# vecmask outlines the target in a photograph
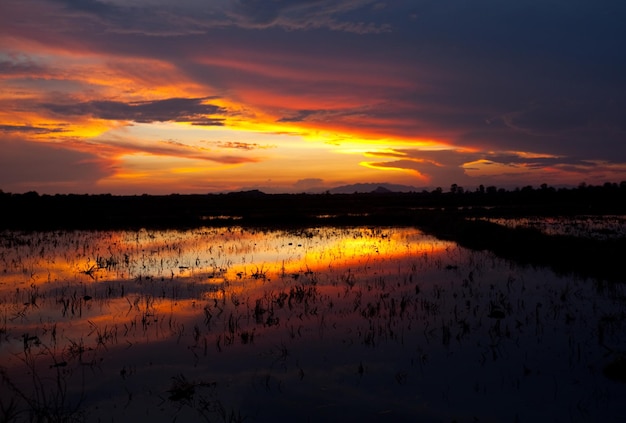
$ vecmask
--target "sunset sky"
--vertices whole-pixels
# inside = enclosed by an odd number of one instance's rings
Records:
[[[151,194],[220,192],[253,189],[269,192],[300,192],[357,183],[385,182],[432,189],[456,183],[470,189],[480,184],[507,187],[546,184],[554,186],[626,181],[626,2],[622,0],[416,0],[410,1],[328,0],[0,0],[0,189],[5,192]]]

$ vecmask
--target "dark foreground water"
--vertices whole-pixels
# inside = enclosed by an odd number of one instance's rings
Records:
[[[626,383],[621,382],[626,360],[625,293],[622,285],[556,275],[548,270],[519,267],[485,252],[472,251],[432,238],[413,228],[365,228],[343,229],[329,227],[295,231],[262,231],[237,228],[216,228],[187,231],[9,232],[0,233],[0,420],[103,421],[308,421],[533,422],[623,421],[626,412]]]

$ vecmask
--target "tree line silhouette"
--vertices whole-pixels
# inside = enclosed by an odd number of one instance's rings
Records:
[[[337,194],[265,194],[256,190],[221,194],[116,196],[110,194],[88,195],[40,195],[35,192],[16,194],[0,192],[0,229],[8,230],[115,229],[172,229],[236,225],[266,228],[318,226],[322,225],[347,226],[370,225],[386,226],[411,225],[440,238],[454,241],[468,248],[492,251],[500,256],[535,265],[547,265],[559,272],[573,272],[606,280],[625,282],[622,265],[626,238],[602,240],[578,238],[573,236],[547,235],[533,228],[505,227],[481,218],[488,217],[509,217],[597,215],[626,215],[626,181],[595,186],[584,184],[571,188],[556,188],[543,184],[537,188],[529,186],[508,190],[491,186],[467,190],[453,183],[448,191],[438,188],[431,191],[396,193],[378,189],[369,193]]]
[[[595,214],[615,214],[626,213],[626,181],[593,186],[582,183],[575,188],[556,188],[543,184],[536,188],[529,185],[511,190],[481,185],[473,191],[453,183],[448,191],[438,188],[431,191],[411,192],[387,192],[380,190],[368,193],[338,194],[265,194],[258,190],[235,192],[225,194],[153,195],[69,194],[41,195],[33,191],[19,194],[0,191],[0,229],[49,229],[62,228],[97,229],[143,227],[173,227],[211,225],[234,223],[241,224],[276,224],[301,225],[312,224],[321,219],[330,224],[337,223],[345,224],[374,223],[380,224],[409,223],[429,213],[446,211],[471,215],[506,216]]]

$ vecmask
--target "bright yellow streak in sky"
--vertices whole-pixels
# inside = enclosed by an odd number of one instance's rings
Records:
[[[220,182],[225,190],[238,190],[242,187],[269,185],[291,191],[299,180],[317,179],[326,186],[371,181],[411,183],[418,173],[409,169],[369,166],[362,158],[372,151],[391,151],[405,147],[434,149],[447,147],[433,140],[384,136],[369,133],[355,122],[354,129],[322,122],[308,121],[281,122],[276,110],[283,99],[276,98],[268,99],[264,91],[242,93],[255,101],[246,103],[234,93],[228,97],[213,95],[211,87],[194,82],[171,63],[157,60],[118,57],[54,49],[41,53],[36,46],[24,44],[22,54],[42,67],[51,69],[50,79],[38,79],[24,74],[0,80],[1,85],[10,94],[0,94],[0,104],[16,100],[16,94],[40,104],[59,104],[52,100],[58,88],[65,94],[68,106],[97,100],[124,103],[164,100],[174,98],[205,99],[202,103],[220,107],[227,112],[207,115],[206,119],[219,119],[224,126],[200,126],[185,122],[161,122],[137,123],[132,121],[104,119],[76,110],[77,115],[56,113],[53,108],[43,107],[37,111],[24,112],[9,108],[0,112],[0,121],[7,125],[42,128],[36,131],[24,129],[22,136],[31,140],[53,142],[67,148],[94,155],[112,170],[97,182],[98,188],[145,192],[160,190],[165,192],[218,190]],[[301,107],[305,106],[321,99],[301,99]],[[263,108],[263,101],[277,103],[272,107]],[[298,105],[290,103],[284,110],[296,110]],[[390,176],[390,170],[395,171],[396,176]]]

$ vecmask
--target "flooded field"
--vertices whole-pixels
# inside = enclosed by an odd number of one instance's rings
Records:
[[[0,234],[0,421],[129,421],[148,418],[152,422],[189,421],[309,421],[536,422],[621,421],[626,413],[626,331],[626,293],[622,285],[573,277],[560,277],[545,269],[522,267],[486,252],[474,251],[426,235],[414,228],[317,228],[293,231],[253,230],[236,227],[173,231],[116,231],[4,232]]]
[[[507,218],[485,218],[485,220],[512,228],[518,227],[529,228],[534,228],[547,235],[565,235],[591,239],[606,240],[626,237],[626,216],[618,215],[604,215],[600,216],[590,215],[589,216],[563,217]]]

